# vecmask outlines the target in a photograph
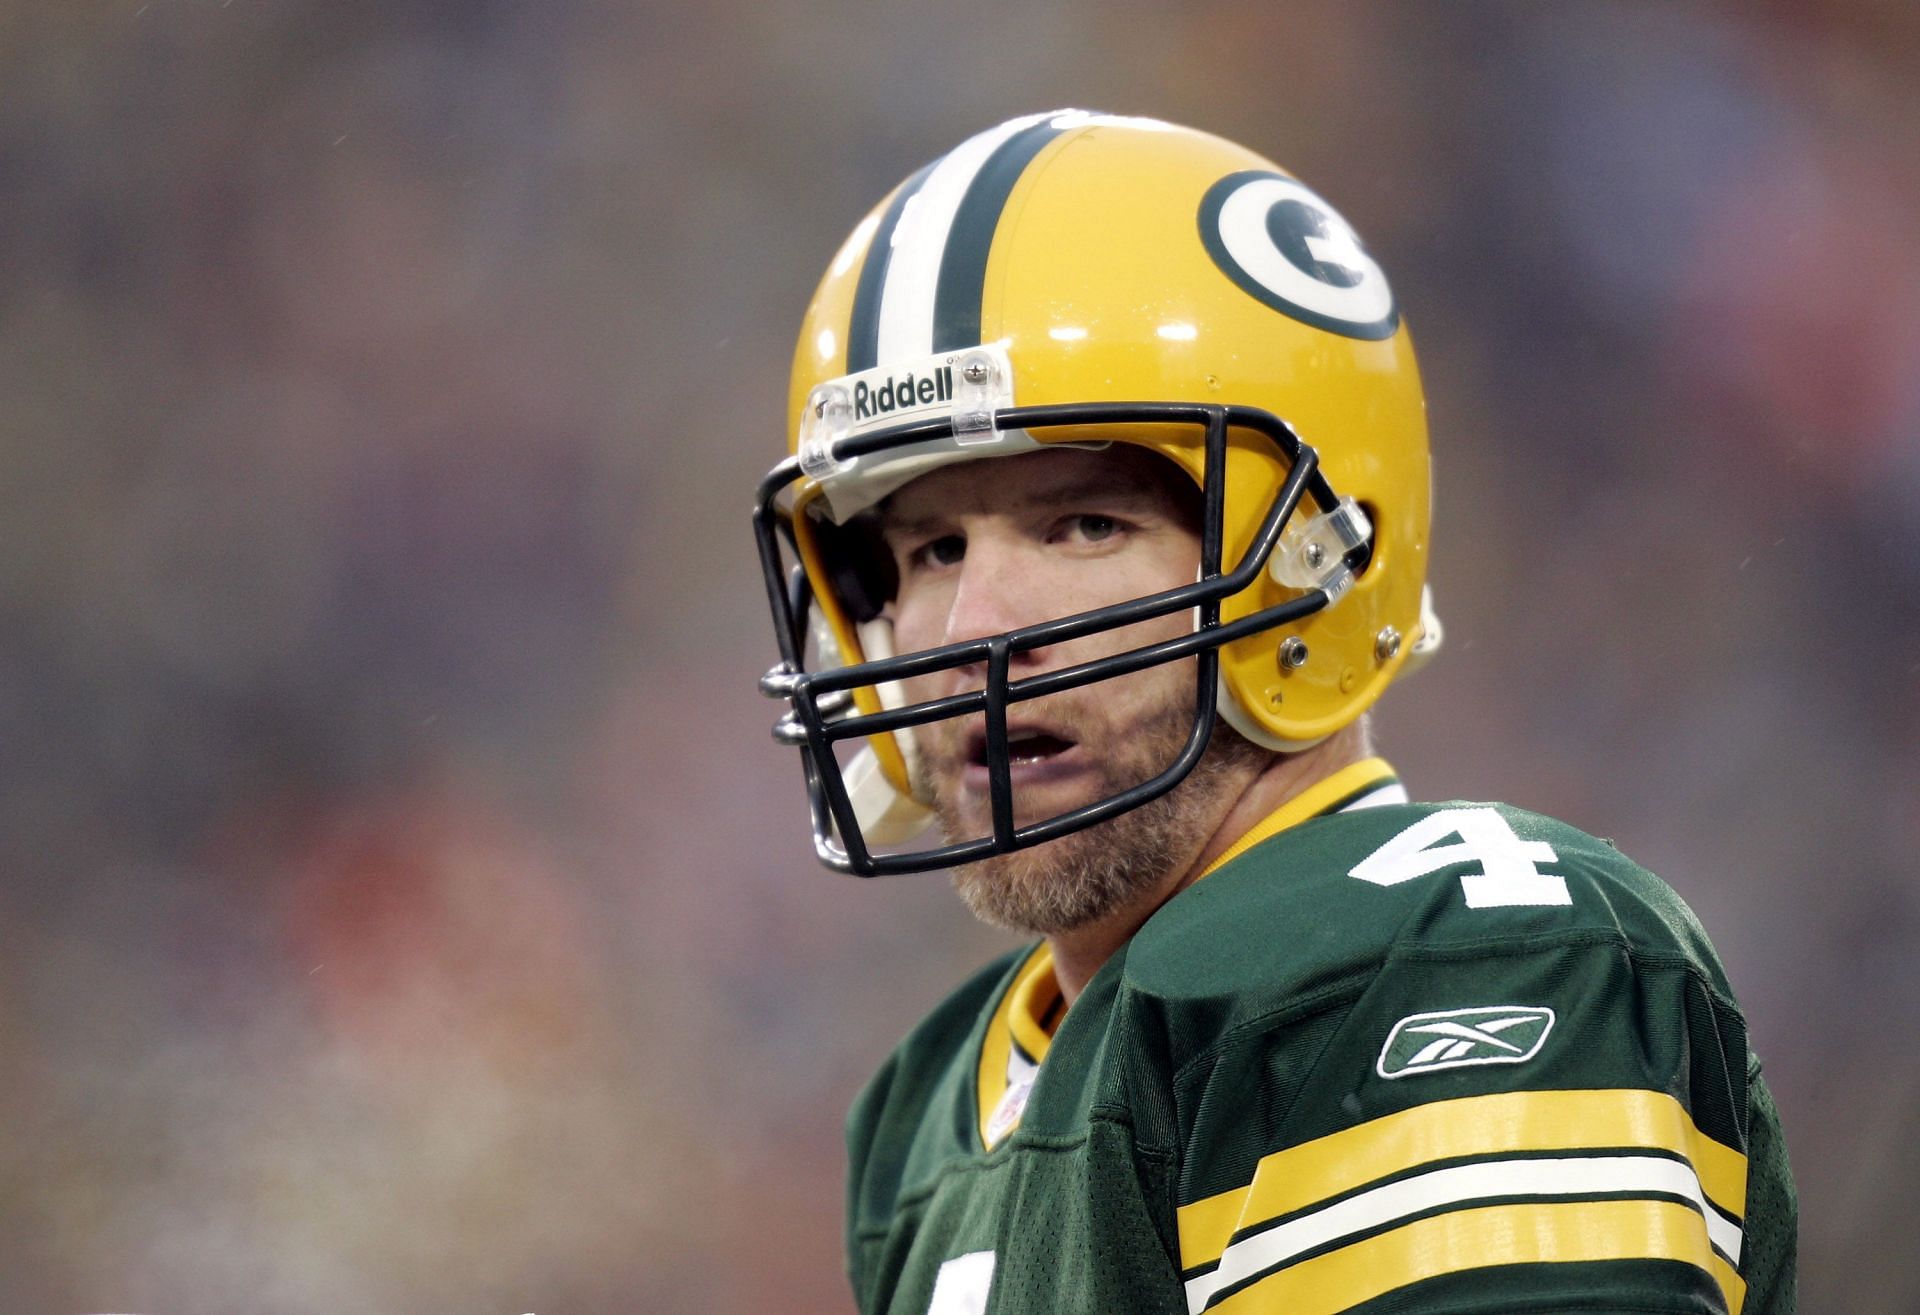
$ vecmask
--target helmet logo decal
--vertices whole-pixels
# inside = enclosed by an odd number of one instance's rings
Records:
[[[1371,340],[1389,338],[1398,326],[1397,307],[1383,272],[1362,247],[1350,226],[1333,208],[1297,180],[1275,172],[1255,170],[1231,174],[1213,185],[1202,200],[1198,217],[1202,241],[1216,265],[1243,290],[1266,305],[1306,324],[1348,337]]]

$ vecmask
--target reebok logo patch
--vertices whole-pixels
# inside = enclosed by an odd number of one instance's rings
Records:
[[[1449,1068],[1473,1065],[1523,1063],[1538,1053],[1555,1022],[1555,1012],[1549,1007],[1509,1005],[1449,1010],[1411,1015],[1396,1023],[1385,1042],[1375,1068],[1381,1078],[1394,1079]]]

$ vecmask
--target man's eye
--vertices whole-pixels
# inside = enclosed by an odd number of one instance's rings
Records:
[[[952,566],[962,561],[965,554],[965,538],[959,535],[946,535],[933,539],[913,550],[909,557],[913,564],[925,566]]]
[[[1095,542],[1107,539],[1119,531],[1121,525],[1114,517],[1100,514],[1080,514],[1070,519],[1069,528],[1072,534],[1085,541]]]

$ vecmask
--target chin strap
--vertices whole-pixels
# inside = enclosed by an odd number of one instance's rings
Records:
[[[869,746],[861,749],[847,766],[843,779],[863,836],[870,845],[895,845],[910,842],[924,832],[934,819],[934,813],[916,800],[900,793],[886,776],[873,749]]]
[[[1444,628],[1433,607],[1431,586],[1423,584],[1421,600],[1419,631],[1411,643],[1401,673],[1403,677],[1420,669],[1439,651],[1444,639]]]
[[[934,812],[923,800],[927,793],[918,747],[910,727],[891,732],[904,760],[914,795],[902,794],[887,776],[872,745],[863,746],[846,767],[844,779],[860,830],[869,844],[888,845],[904,844],[916,838],[934,821]],[[895,656],[891,622],[877,618],[857,626],[864,660],[879,660]],[[885,682],[875,688],[882,706],[891,709],[906,705],[906,694],[898,682]]]

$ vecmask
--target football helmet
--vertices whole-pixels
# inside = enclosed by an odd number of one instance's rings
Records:
[[[830,867],[863,875],[943,868],[1040,843],[1103,820],[1173,788],[1199,760],[1219,716],[1253,742],[1279,752],[1305,749],[1361,716],[1392,680],[1430,655],[1441,639],[1425,588],[1431,486],[1423,396],[1407,328],[1383,273],[1333,207],[1267,159],[1215,136],[1153,120],[1065,110],[1014,119],[973,137],[907,179],[860,221],[832,260],[801,325],[789,392],[790,454],[761,481],[753,523],[781,654],[760,687],[787,706],[774,734],[801,750],[818,856]],[[1200,577],[1189,586],[985,638],[904,655],[893,650],[885,572],[859,525],[896,488],[945,463],[991,459],[1053,443],[1141,444],[1180,467],[1202,490]],[[1031,825],[1015,825],[1005,729],[1009,705],[1192,656],[1199,681],[1192,732],[1176,762],[1135,788]],[[939,718],[985,716],[993,833],[897,853],[931,818],[912,731]],[[1183,610],[1196,617],[1190,635],[1021,679],[1009,679],[1009,656]],[[901,681],[970,664],[986,672],[982,689],[913,705]]]

